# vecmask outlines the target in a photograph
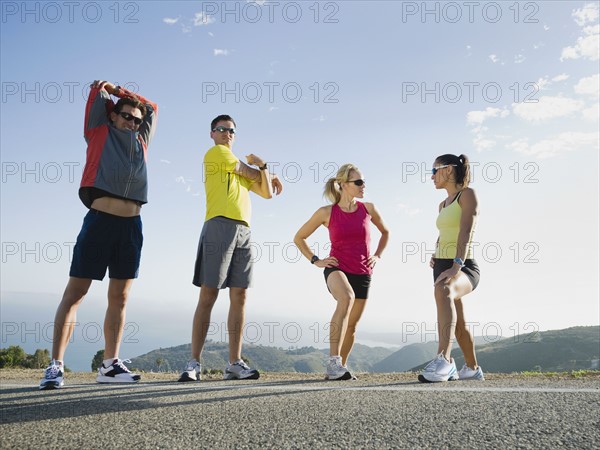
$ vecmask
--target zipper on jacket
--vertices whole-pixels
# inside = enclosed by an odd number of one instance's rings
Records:
[[[130,157],[130,173],[129,178],[126,184],[125,192],[124,193],[124,197],[127,197],[133,180],[134,173],[134,146],[135,138],[134,140],[135,133],[131,131],[130,136],[130,153],[129,151]]]

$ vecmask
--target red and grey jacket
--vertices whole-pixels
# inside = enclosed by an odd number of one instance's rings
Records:
[[[147,99],[123,88],[118,91],[118,98],[135,97],[145,104],[147,111],[142,123],[136,131],[117,129],[108,118],[114,107],[109,93],[104,89],[92,88],[86,106],[84,128],[84,137],[88,145],[86,162],[79,190],[79,196],[84,205],[89,208],[95,199],[104,196],[108,196],[136,201],[141,205],[147,203],[147,194],[148,188],[147,179],[146,158],[147,148],[155,132],[158,107]]]

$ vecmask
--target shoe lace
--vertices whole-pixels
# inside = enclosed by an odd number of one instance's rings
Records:
[[[337,358],[330,360],[330,365],[334,368],[339,370],[340,369],[346,369],[346,367],[342,365],[341,359]]]
[[[119,366],[124,372],[131,373],[129,369],[123,364],[126,363],[131,363],[131,360],[127,359],[125,360],[117,359],[117,362],[112,365],[114,365]]]
[[[235,363],[232,365],[236,365],[242,367],[242,369],[246,370],[250,370],[250,368],[243,360]]]
[[[438,355],[438,356],[428,363],[427,366],[425,366],[424,370],[427,371],[432,370],[435,368],[436,368],[440,361],[440,355]]]
[[[45,378],[53,378],[57,377],[60,369],[60,365],[52,364],[46,369],[45,374]]]

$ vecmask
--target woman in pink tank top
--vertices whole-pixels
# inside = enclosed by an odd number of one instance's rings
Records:
[[[337,303],[330,325],[330,356],[327,363],[327,380],[340,380],[355,379],[346,366],[348,358],[354,344],[356,326],[364,310],[368,295],[372,272],[388,242],[389,232],[374,204],[361,202],[357,200],[363,198],[366,185],[361,173],[357,167],[351,164],[344,164],[338,171],[335,178],[327,180],[324,194],[333,204],[319,208],[295,235],[294,242],[306,258],[315,266],[323,269],[327,287]],[[306,240],[322,225],[328,228],[331,244],[331,254],[323,259],[313,254]],[[381,234],[375,253],[370,254],[370,227],[371,223],[378,229]]]

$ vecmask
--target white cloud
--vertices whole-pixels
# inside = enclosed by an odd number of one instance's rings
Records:
[[[327,117],[323,115],[318,116],[320,117],[313,118],[313,121],[316,121],[323,122],[327,120]]]
[[[574,87],[574,91],[579,94],[589,95],[595,98],[600,97],[600,74],[595,74],[595,75],[588,77],[580,79],[578,83]]]
[[[171,164],[171,161],[165,159],[161,159],[160,162],[163,163],[167,164]]]
[[[564,73],[559,75],[558,75],[553,78],[552,79],[553,82],[557,82],[567,80],[569,77],[570,76]]]
[[[579,36],[575,45],[563,48],[560,59],[562,61],[569,59],[577,59],[581,58],[588,59],[592,61],[596,61],[600,59],[600,24],[583,27],[583,36]],[[593,22],[597,20],[599,16],[599,6],[596,4],[588,4],[581,10],[575,10],[572,15],[576,18],[576,22],[582,27],[589,22]]]
[[[532,156],[541,159],[547,158],[559,155],[563,153],[588,149],[598,149],[599,141],[599,133],[565,132],[551,138],[543,140],[530,145],[528,138],[518,140],[508,145],[508,148],[528,156]]]
[[[577,59],[582,58],[594,61],[600,59],[600,45],[599,34],[583,37],[579,37],[575,46],[571,47],[567,47],[562,50],[560,60],[563,61],[567,59]]]
[[[524,55],[520,54],[516,55],[515,55],[514,59],[514,63],[517,64],[519,64],[525,61],[526,59],[526,57]]]
[[[195,13],[195,18],[194,16],[193,22],[194,26],[198,26],[209,25],[215,22],[217,20],[213,17],[215,16],[208,15],[203,12],[197,12],[199,13]]]
[[[172,25],[178,22],[179,20],[179,18],[163,18],[163,22],[169,25]]]
[[[497,56],[498,55],[492,54],[490,54],[489,57],[490,60],[494,63],[498,62],[499,60]]]
[[[588,3],[581,9],[573,10],[572,15],[575,19],[575,21],[579,26],[583,26],[587,23],[596,21],[599,17],[599,8],[598,4],[592,3]]]
[[[600,106],[596,103],[595,105],[582,111],[582,115],[584,119],[585,120],[591,122],[599,122],[600,120]]]
[[[549,81],[548,77],[543,77],[545,78],[541,78],[535,83],[539,91],[548,89],[551,84],[550,79]]]
[[[492,149],[496,145],[496,141],[488,139],[483,136],[483,134],[477,134],[477,136],[473,139],[473,143],[476,151],[479,152],[487,151]]]
[[[544,90],[548,90],[553,83],[563,81],[568,79],[569,75],[563,73],[563,74],[558,75],[550,79],[549,76],[544,76],[546,77],[541,78],[535,83],[537,88],[539,91]]]
[[[214,56],[228,56],[229,54],[229,50],[225,49],[214,49]]]
[[[487,107],[484,111],[471,111],[467,113],[467,124],[482,124],[486,120],[490,118],[498,117],[503,118],[509,115],[509,111],[505,109]]]
[[[520,118],[532,122],[540,122],[556,118],[570,115],[582,109],[584,105],[581,101],[563,97],[543,96],[535,103],[531,102],[525,103],[513,104],[513,112]]]

